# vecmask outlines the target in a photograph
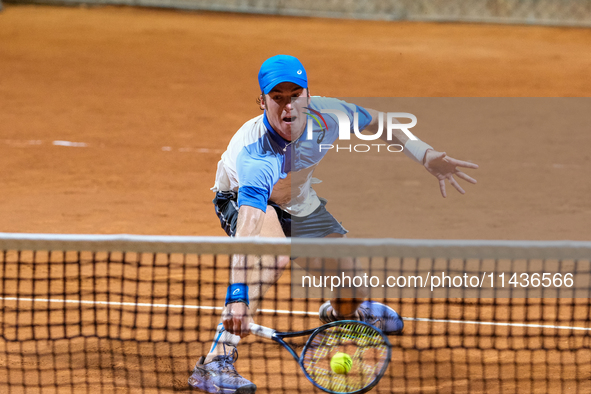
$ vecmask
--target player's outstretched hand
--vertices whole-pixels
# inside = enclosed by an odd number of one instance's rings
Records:
[[[425,168],[434,176],[438,179],[441,193],[444,198],[447,196],[446,191],[445,180],[447,179],[454,188],[462,194],[466,193],[454,177],[454,175],[475,185],[477,181],[463,172],[457,169],[457,167],[462,167],[474,169],[478,168],[477,164],[459,160],[447,156],[445,152],[440,152],[433,150],[428,150],[425,155],[424,164]]]
[[[226,306],[222,314],[222,320],[225,329],[232,334],[242,337],[246,337],[250,332],[250,323],[254,322],[250,313],[249,308],[244,302],[234,302],[236,303],[231,303]]]

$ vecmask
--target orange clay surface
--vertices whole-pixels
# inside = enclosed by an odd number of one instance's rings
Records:
[[[299,57],[307,68],[312,95],[343,97],[524,97],[587,96],[591,90],[591,30],[521,26],[377,22],[277,17],[125,8],[69,8],[8,5],[0,15],[0,232],[207,235],[223,235],[211,203],[216,164],[234,132],[247,120],[259,114],[257,72],[264,58],[283,52]],[[591,134],[588,126],[577,130],[557,130],[555,135],[471,132],[470,136],[448,129],[418,131],[419,137],[455,157],[479,163],[480,169],[468,173],[478,179],[478,185],[463,184],[468,193],[463,197],[448,187],[448,199],[441,198],[436,180],[410,160],[396,160],[385,170],[394,172],[400,185],[391,196],[397,220],[387,235],[399,238],[508,239],[591,239],[591,184],[589,178]],[[535,369],[536,353],[513,351],[479,354],[473,366],[451,372],[462,377],[452,385],[447,378],[454,360],[468,361],[472,354],[446,349],[421,353],[411,349],[394,357],[405,362],[403,370],[394,365],[381,391],[467,392],[466,379],[475,373],[480,380],[492,376],[490,385],[472,386],[472,391],[513,392],[517,387],[529,391],[567,390],[568,386],[553,378],[558,370]],[[251,346],[240,363],[263,389],[310,390],[303,377],[291,378],[296,366],[285,356],[279,367],[257,363],[263,347]],[[589,374],[589,352],[577,355],[577,370],[561,370],[572,379],[584,381]],[[257,368],[276,368],[286,372],[275,380],[257,377]],[[332,199],[329,208],[347,226],[347,211],[340,208],[338,199]],[[500,376],[526,378],[524,383],[503,385],[493,380]],[[368,227],[351,229],[351,236],[375,236]],[[83,146],[56,146],[54,141],[69,141]],[[540,386],[528,386],[530,375],[540,380]],[[525,365],[511,370],[515,357]],[[331,188],[325,178],[318,191]],[[418,332],[418,325],[408,324],[410,332]],[[506,306],[500,305],[496,313],[507,313]],[[405,337],[392,341],[404,345]]]
[[[257,73],[262,60],[279,52],[297,55],[307,67],[312,94],[338,97],[587,96],[591,90],[591,30],[516,26],[398,23],[270,17],[125,8],[63,8],[8,5],[0,18],[0,232],[223,235],[210,200],[216,164],[232,135],[245,121],[261,113],[255,102],[258,90]],[[587,130],[560,130],[566,148],[557,152],[550,136],[462,134],[446,129],[419,131],[419,137],[455,157],[476,162],[482,168],[468,172],[480,181],[478,185],[465,185],[465,197],[449,189],[447,200],[440,197],[436,180],[412,162],[402,159],[388,168],[402,185],[392,197],[398,221],[390,236],[401,238],[539,239],[590,240],[591,186],[589,176],[591,133]],[[56,140],[86,143],[87,147],[52,146]],[[503,152],[525,150],[523,157]],[[331,201],[332,210],[339,209],[339,201]],[[421,211],[405,209],[411,204]]]

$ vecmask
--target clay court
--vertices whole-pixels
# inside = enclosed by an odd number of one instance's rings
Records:
[[[311,94],[335,97],[587,97],[591,89],[591,29],[524,26],[361,21],[282,17],[110,7],[74,8],[7,4],[0,17],[0,232],[97,234],[224,235],[211,203],[216,164],[234,132],[247,120],[261,113],[255,101],[258,93],[257,72],[263,60],[280,52],[300,57],[308,72]],[[540,132],[526,127],[489,132],[441,127],[432,122],[416,131],[418,136],[451,156],[479,163],[480,169],[470,172],[479,184],[465,186],[466,196],[449,189],[447,199],[441,198],[435,179],[410,160],[395,158],[388,169],[398,187],[389,194],[396,223],[387,226],[389,238],[450,239],[589,240],[591,214],[589,168],[591,164],[589,122],[573,129]],[[565,338],[569,346],[584,346],[572,361],[561,355],[569,367],[534,371],[535,352],[509,352],[487,356],[501,357],[509,370],[487,370],[483,359],[476,360],[472,369],[451,371],[467,380],[469,374],[509,376],[507,385],[471,386],[472,392],[569,391],[568,384],[552,375],[559,372],[576,382],[576,392],[591,392],[588,336]],[[380,389],[384,392],[467,392],[467,383],[446,381],[452,359],[470,360],[470,355],[447,349],[422,353],[417,349],[405,353],[404,372],[393,363],[391,375]],[[329,210],[343,223],[357,223],[358,202],[348,196],[347,174],[336,174],[316,187],[320,196],[330,196]],[[272,368],[255,362],[262,353],[263,345],[252,345],[239,363],[264,392],[311,390],[303,375],[296,378],[282,372],[280,379],[256,377],[257,368]],[[159,392],[182,392],[182,383],[174,381],[193,367],[166,376]],[[350,227],[350,237],[380,237],[372,224]],[[516,386],[511,376],[540,375],[540,386]],[[213,332],[201,333],[194,353],[201,354]],[[311,304],[288,303],[280,309],[315,310]],[[204,313],[197,318],[211,331],[216,318]],[[290,371],[296,366],[286,356],[281,358],[281,371]],[[133,388],[104,388],[104,392],[140,393]],[[403,372],[411,378],[398,390],[395,379]],[[108,353],[124,354],[120,344],[113,342]],[[497,316],[506,314],[508,306],[495,304]],[[265,345],[266,357],[282,350]],[[315,318],[302,319],[304,326],[317,326]],[[141,383],[142,376],[116,377]],[[287,321],[277,316],[272,323],[287,326]],[[210,300],[221,301],[223,288]],[[287,301],[287,288],[280,289],[280,296]],[[514,360],[523,360],[523,368],[514,367]],[[93,372],[106,379],[102,367]],[[474,312],[473,316],[486,317],[488,312]],[[406,317],[404,301],[398,307]],[[419,362],[431,365],[419,371]],[[405,346],[403,337],[392,341]],[[411,333],[419,329],[410,322]],[[72,381],[71,375],[57,378]],[[215,294],[211,286],[203,291]]]

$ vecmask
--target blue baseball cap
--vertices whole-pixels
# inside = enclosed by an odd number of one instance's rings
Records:
[[[297,84],[303,88],[307,88],[307,74],[301,62],[295,57],[287,55],[276,55],[266,60],[262,65],[259,72],[258,77],[259,84],[261,91],[267,94],[278,84],[284,82],[291,82]]]

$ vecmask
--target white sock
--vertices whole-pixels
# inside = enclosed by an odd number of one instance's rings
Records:
[[[219,345],[228,345],[236,347],[241,339],[239,336],[232,334],[226,331],[225,330],[221,322],[216,329],[216,333],[214,339],[214,345],[212,351]]]

